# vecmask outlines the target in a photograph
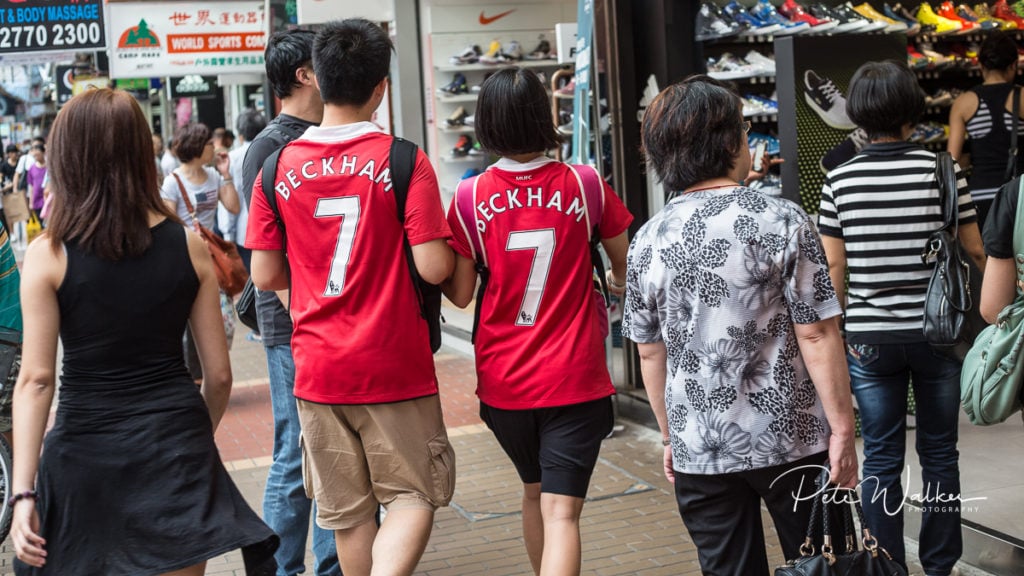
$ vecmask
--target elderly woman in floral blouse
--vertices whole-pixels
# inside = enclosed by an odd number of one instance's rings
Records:
[[[750,161],[740,100],[734,93],[708,77],[696,76],[665,89],[650,106],[643,120],[642,137],[647,161],[674,196],[636,235],[629,250],[623,335],[638,343],[644,382],[663,437],[665,475],[674,485],[680,513],[697,548],[704,575],[769,574],[760,509],[763,500],[774,521],[786,559],[796,558],[807,526],[815,480],[824,465],[830,465],[833,482],[848,488],[855,483],[857,471],[850,385],[836,318],[841,312],[819,237],[807,215],[792,202],[762,195],[737,183],[749,171]]]

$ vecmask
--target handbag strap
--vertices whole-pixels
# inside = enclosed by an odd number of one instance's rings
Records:
[[[1006,171],[1004,177],[1004,182],[1007,182],[1016,176],[1016,170],[1018,150],[1018,134],[1020,103],[1020,87],[1015,85],[1012,94],[1012,105],[1011,138],[1008,161]]]
[[[199,224],[196,213],[181,179],[176,172],[172,172],[172,173],[178,185],[181,196],[185,204],[188,213],[192,219],[192,224],[198,234],[199,232]]]
[[[936,156],[936,178],[939,190],[940,207],[942,212],[943,222],[942,229],[951,230],[952,237],[957,238],[959,218],[957,181],[955,165],[951,155],[947,152],[938,152]]]

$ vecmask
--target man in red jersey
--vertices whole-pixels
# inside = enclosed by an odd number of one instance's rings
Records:
[[[309,474],[307,485],[318,503],[317,524],[334,531],[342,570],[348,576],[412,574],[429,538],[435,508],[448,504],[454,488],[454,459],[442,417],[427,324],[423,318],[403,250],[403,235],[408,237],[417,271],[427,282],[440,283],[453,269],[454,257],[446,242],[450,234],[442,209],[436,177],[425,155],[419,151],[408,191],[404,229],[398,218],[388,162],[392,138],[369,121],[384,96],[393,48],[387,34],[377,25],[359,18],[327,23],[314,40],[313,67],[324,105],[323,122],[286,146],[280,155],[274,185],[279,213],[287,233],[286,246],[264,194],[253,193],[246,245],[253,249],[253,281],[263,291],[291,287],[292,345],[296,369],[295,386],[305,461]],[[389,511],[379,530],[373,520],[379,504]],[[261,190],[262,174],[253,187]]]
[[[502,157],[479,176],[460,185],[448,215],[458,258],[454,278],[443,285],[444,293],[460,307],[469,304],[476,284],[478,264],[486,267],[475,346],[481,416],[515,466],[523,484],[522,517],[524,540],[534,572],[542,576],[578,576],[581,567],[580,516],[602,440],[611,432],[614,420],[611,398],[615,391],[606,366],[604,342],[594,295],[590,242],[599,239],[610,259],[609,286],[619,296],[624,292],[628,228],[633,216],[591,166],[570,166],[546,157],[545,152],[559,145],[547,95],[533,71],[508,67],[491,75],[482,85],[476,109],[476,133],[484,148]]]

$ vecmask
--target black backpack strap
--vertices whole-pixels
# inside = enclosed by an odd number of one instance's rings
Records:
[[[419,289],[420,277],[415,264],[410,243],[404,229],[405,211],[408,196],[409,186],[415,166],[418,148],[416,144],[402,138],[394,137],[390,149],[389,170],[393,193],[395,198],[398,222],[403,226],[403,245],[408,267],[423,317],[427,318],[424,299]]]
[[[1017,175],[1018,136],[1020,117],[1020,87],[1015,86],[1012,92],[1012,107],[1011,139],[1008,163],[1003,181],[1007,182]]]
[[[283,236],[282,243],[286,253],[286,241],[285,226],[280,214],[274,189],[275,182],[279,157],[285,146],[282,146],[269,155],[265,160],[262,169],[262,191],[272,212],[274,213],[277,224]]]

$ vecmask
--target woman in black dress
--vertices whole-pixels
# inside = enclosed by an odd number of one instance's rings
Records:
[[[222,465],[212,436],[228,404],[231,374],[212,261],[201,239],[185,227],[160,199],[148,125],[134,98],[124,92],[104,89],[85,92],[71,100],[58,115],[51,132],[51,179],[56,196],[51,225],[28,249],[23,269],[24,357],[14,399],[15,458],[13,480],[14,516],[11,535],[18,558],[17,575],[200,575],[208,559],[241,547],[248,574],[273,574],[277,537],[246,504]],[[186,321],[192,326],[205,375],[199,392],[185,368],[180,340]],[[55,386],[55,362],[58,335],[64,346],[60,396],[55,422],[39,457]]]

